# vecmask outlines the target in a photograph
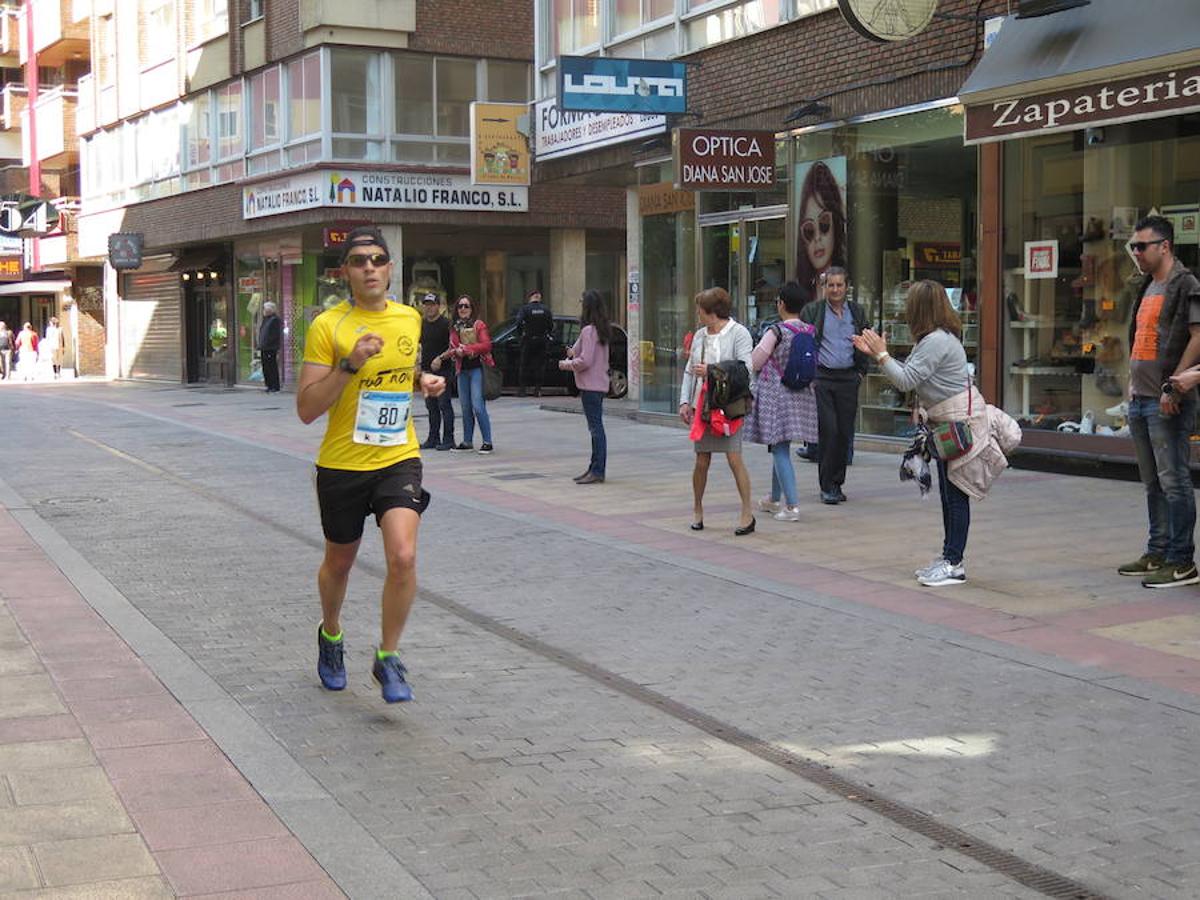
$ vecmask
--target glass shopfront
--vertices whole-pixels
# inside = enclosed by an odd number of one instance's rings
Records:
[[[912,350],[912,343],[905,317],[905,296],[911,282],[928,278],[944,284],[964,323],[964,344],[972,366],[978,359],[980,313],[977,286],[977,150],[963,147],[963,110],[955,104],[922,111],[801,133],[794,138],[789,217],[794,255],[790,258],[788,275],[817,290],[820,274],[830,266],[843,266],[849,273],[851,298],[863,305],[873,326],[887,334],[891,351],[902,359]],[[911,398],[898,393],[880,373],[873,371],[862,381],[857,431],[872,435],[903,436],[910,431]]]
[[[1128,434],[1122,402],[1128,381],[1128,335],[1130,311],[1141,279],[1127,246],[1137,219],[1155,211],[1173,220],[1176,257],[1194,270],[1200,261],[1200,113],[1008,141],[1004,145],[1003,347],[1004,407],[1026,429],[1123,437]]]

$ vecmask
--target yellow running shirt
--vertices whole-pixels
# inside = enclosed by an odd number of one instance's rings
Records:
[[[349,356],[358,338],[367,333],[375,333],[385,340],[381,352],[368,359],[343,389],[341,396],[329,410],[326,432],[316,462],[320,467],[370,472],[420,455],[410,404],[421,395],[413,393],[413,378],[418,361],[421,314],[413,308],[390,301],[382,312],[367,311],[345,301],[317,316],[309,328],[305,343],[304,362],[335,368],[341,358]]]

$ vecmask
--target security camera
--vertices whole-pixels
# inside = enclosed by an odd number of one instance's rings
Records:
[[[1101,127],[1085,128],[1085,142],[1087,146],[1095,146],[1105,143],[1105,130]]]

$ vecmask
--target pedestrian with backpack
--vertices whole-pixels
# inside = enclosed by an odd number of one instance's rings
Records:
[[[815,326],[801,321],[799,315],[810,298],[806,290],[796,281],[789,281],[780,290],[776,305],[781,321],[767,330],[752,354],[752,369],[759,374],[755,386],[755,400],[744,427],[748,441],[766,445],[773,459],[771,495],[758,501],[758,510],[772,513],[777,521],[800,521],[795,472],[790,453],[792,441],[816,441],[818,436],[818,419],[814,385],[817,351]]]
[[[704,395],[709,379],[709,370],[723,363],[739,361],[749,369],[753,344],[749,330],[731,318],[732,302],[725,289],[717,287],[700,292],[695,298],[697,318],[701,326],[695,333],[681,386],[679,409],[680,419],[693,426],[693,418],[703,416],[707,402]],[[704,530],[703,501],[712,455],[717,452],[725,455],[736,484],[741,502],[740,518],[733,534],[742,536],[754,533],[756,521],[752,511],[750,478],[742,456],[741,419],[723,434],[719,434],[705,422],[698,423],[700,433],[694,441],[695,463],[692,480],[694,504],[692,531]]]

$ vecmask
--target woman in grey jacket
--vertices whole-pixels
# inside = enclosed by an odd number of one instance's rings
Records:
[[[922,407],[929,408],[958,395],[967,395],[974,390],[961,337],[961,320],[950,304],[944,288],[937,282],[926,280],[914,283],[907,294],[906,317],[915,345],[905,363],[896,362],[887,351],[885,336],[868,329],[852,339],[856,348],[873,356],[885,376],[901,391],[916,391]],[[939,586],[965,583],[964,553],[970,524],[970,504],[968,495],[950,479],[946,462],[939,459],[937,463],[943,517],[944,539],[942,554],[928,566],[915,572],[918,582],[927,586]],[[981,410],[985,407],[982,397],[976,394]]]
[[[741,360],[750,371],[753,341],[749,331],[731,318],[732,302],[727,292],[720,288],[710,288],[696,295],[695,300],[698,321],[702,327],[695,333],[680,392],[679,413],[684,423],[691,424],[693,415],[700,412],[696,407],[699,390],[706,378],[708,365],[731,360]],[[750,478],[743,459],[741,448],[742,440],[740,431],[726,437],[706,433],[695,445],[695,464],[693,474],[694,513],[691,528],[698,531],[703,529],[703,499],[713,452],[725,454],[740,496],[741,512],[734,535],[741,536],[753,533],[757,524],[752,512]]]

